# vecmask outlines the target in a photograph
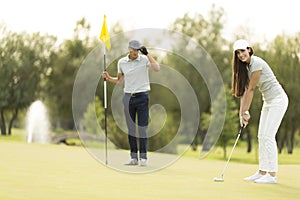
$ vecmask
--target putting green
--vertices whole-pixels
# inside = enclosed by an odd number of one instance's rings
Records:
[[[219,177],[226,161],[202,160],[194,158],[182,157],[173,164],[163,169],[151,173],[139,174],[124,173],[107,167],[97,161],[82,147],[74,147],[51,145],[28,144],[19,142],[8,142],[0,141],[0,156],[1,160],[0,169],[0,199],[10,200],[15,199],[20,200],[24,199],[37,200],[53,200],[68,199],[72,200],[101,199],[105,200],[114,199],[130,200],[139,199],[147,200],[160,199],[172,200],[177,199],[181,200],[186,199],[228,199],[232,200],[263,199],[277,200],[290,199],[300,199],[300,165],[279,165],[278,184],[271,185],[267,185],[244,182],[243,177],[247,176],[256,171],[257,166],[248,164],[230,163],[225,175],[225,182],[214,182],[213,177]],[[151,160],[149,159],[149,167],[151,167]],[[140,166],[132,166],[138,168]]]

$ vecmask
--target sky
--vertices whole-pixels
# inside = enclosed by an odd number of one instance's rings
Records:
[[[73,37],[73,31],[77,21],[84,17],[91,25],[91,36],[98,36],[101,30],[104,13],[107,17],[107,21],[108,29],[117,22],[121,22],[124,31],[129,31],[142,28],[167,28],[174,22],[176,18],[183,17],[184,13],[189,13],[192,17],[196,12],[206,17],[214,4],[218,7],[222,7],[225,11],[225,21],[223,34],[226,39],[233,39],[234,33],[238,32],[238,27],[243,26],[248,27],[253,35],[252,39],[263,39],[271,40],[277,35],[284,33],[290,35],[300,32],[300,20],[299,4],[297,0],[279,0],[275,1],[263,0],[179,0],[175,1],[159,0],[92,0],[53,0],[49,1],[41,0],[0,0],[0,23],[5,23],[10,30],[18,32],[22,31],[31,32],[49,33],[56,36],[60,39],[69,39]]]

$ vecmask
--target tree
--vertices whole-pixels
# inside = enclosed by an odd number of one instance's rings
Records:
[[[195,14],[195,16],[191,17],[187,13],[181,18],[176,19],[172,26],[172,30],[179,32],[192,38],[196,40],[208,53],[221,71],[228,70],[228,64],[230,64],[230,60],[228,60],[228,56],[225,56],[229,53],[223,49],[228,49],[228,45],[226,41],[222,36],[222,31],[224,27],[224,21],[225,23],[224,14],[224,8],[218,8],[213,4],[211,9],[208,15],[208,20],[200,14]]]
[[[293,151],[295,135],[299,130],[300,126],[297,122],[299,117],[300,109],[297,104],[300,92],[299,83],[300,83],[299,78],[300,70],[299,66],[300,62],[300,32],[292,36],[284,35],[278,35],[274,40],[269,46],[266,52],[266,57],[270,60],[270,64],[279,81],[285,90],[289,98],[289,105],[277,135],[277,140],[279,152],[282,152],[283,147],[286,146],[288,153],[292,153]]]
[[[89,104],[87,108],[87,110],[84,114],[83,120],[82,124],[86,130],[87,133],[92,134],[97,134],[102,131],[98,129],[101,127],[104,127],[104,119],[100,118],[100,120],[98,117],[98,121],[95,121],[94,118],[95,112],[97,116],[104,116],[104,109],[102,105],[102,103],[96,95],[94,102]]]
[[[90,28],[89,23],[83,18],[77,22],[74,31],[74,37],[70,40],[66,40],[61,44],[57,53],[57,57],[51,69],[48,82],[45,86],[47,93],[47,104],[50,109],[50,113],[52,125],[57,128],[70,129],[74,129],[74,125],[72,111],[72,95],[73,85],[75,80],[76,74],[81,64],[85,57],[95,45],[95,42],[90,39],[88,35]]]
[[[0,73],[1,83],[0,88],[1,92],[0,97],[0,117],[1,135],[10,135],[13,124],[17,117],[20,110],[27,108],[34,100],[39,97],[42,87],[42,83],[46,78],[50,68],[53,55],[55,54],[54,49],[54,45],[56,41],[56,37],[45,35],[41,35],[38,33],[28,34],[24,32],[20,33],[15,33],[9,30],[3,25],[0,29],[2,36],[0,39]],[[8,128],[7,126],[6,117],[10,115],[11,117],[8,121]]]
[[[226,147],[228,146],[229,142],[233,140],[235,134],[236,135],[239,124],[238,119],[238,113],[239,113],[237,105],[232,96],[231,93],[230,89],[226,86],[225,85],[226,97],[226,103],[227,101],[226,112],[225,123],[221,134],[219,138],[214,138],[215,140],[218,139],[217,145],[222,147],[223,151],[223,156],[225,160],[227,154]],[[202,113],[201,118],[201,124],[203,128],[207,130],[209,125],[210,125],[211,115],[212,114],[209,114],[214,112],[214,110],[211,110],[210,113]],[[215,104],[215,108],[218,108],[218,103],[219,105],[220,98],[223,98],[223,95],[219,95],[217,99],[212,103]],[[222,114],[216,116],[217,118],[221,116]],[[211,130],[214,131],[214,128]],[[219,134],[215,134],[213,135],[217,135]]]
[[[193,51],[188,52],[190,56],[201,62],[204,70],[210,66],[209,61],[212,60],[216,65],[221,73],[225,84],[230,84],[231,76],[230,58],[232,53],[226,49],[228,49],[226,40],[222,36],[222,30],[224,27],[224,11],[222,8],[218,8],[214,4],[208,15],[208,20],[200,14],[196,14],[192,17],[188,14],[186,14],[181,18],[176,19],[172,26],[172,30],[179,32],[192,38],[197,42],[210,57],[208,60],[208,55],[195,55]],[[213,78],[206,80],[210,83],[205,82],[203,78],[196,72],[191,64],[177,57],[173,58],[169,56],[167,59],[169,64],[178,70],[187,78],[194,90],[200,103],[199,108],[201,112],[209,112],[211,107],[211,96],[216,97],[218,90],[216,89],[214,94],[207,89],[208,84],[214,88],[219,88],[220,84]],[[178,52],[187,52],[187,44],[185,44],[179,44],[175,47]],[[196,140],[199,138],[205,138],[206,133],[200,125],[197,135]],[[198,144],[198,141],[194,142]]]

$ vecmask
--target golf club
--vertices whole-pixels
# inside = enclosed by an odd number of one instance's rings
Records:
[[[216,182],[224,182],[224,175],[230,160],[233,152],[238,141],[241,135],[242,131],[244,127],[243,125],[240,129],[237,137],[233,147],[227,161],[225,166],[224,167],[222,172],[221,177],[215,177],[213,180]]]

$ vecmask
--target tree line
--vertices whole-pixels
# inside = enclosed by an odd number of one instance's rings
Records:
[[[31,34],[24,32],[17,33],[9,30],[4,24],[0,24],[0,92],[0,127],[2,136],[11,135],[13,126],[25,126],[20,122],[24,117],[27,109],[33,101],[40,99],[46,104],[49,112],[52,130],[74,130],[75,126],[72,114],[72,90],[77,71],[86,56],[99,45],[98,37],[89,37],[90,24],[83,18],[75,23],[73,38],[64,40],[59,45],[55,36],[36,33]],[[222,146],[225,152],[227,146],[234,138],[238,128],[238,100],[233,98],[230,91],[231,79],[231,65],[232,51],[231,47],[234,41],[242,36],[249,40],[253,37],[246,27],[241,29],[242,31],[233,36],[232,40],[225,39],[222,34],[225,22],[224,18],[225,10],[213,6],[207,18],[198,13],[193,16],[186,14],[182,17],[175,19],[169,29],[179,32],[192,38],[206,50],[213,60],[221,73],[226,93],[227,111],[223,130],[218,141],[218,145]],[[293,35],[278,34],[272,41],[258,42],[253,44],[255,54],[264,58],[268,62],[289,96],[289,106],[277,136],[278,148],[280,153],[286,146],[289,153],[293,152],[294,145],[299,144],[299,123],[297,123],[300,109],[296,104],[297,98],[300,94],[299,81],[300,32]],[[193,68],[183,60],[179,60],[171,55],[166,55],[163,61],[171,65],[185,76],[193,87],[199,101],[199,109],[201,113],[201,120],[197,134],[193,144],[196,146],[202,143],[205,136],[212,112],[211,105],[219,102],[211,102],[205,82],[191,70],[182,70]],[[155,150],[168,142],[172,137],[169,133],[173,131],[180,115],[180,111],[174,99],[167,90],[162,90],[154,85],[151,94],[156,99],[164,95],[169,98],[159,100],[161,104],[165,105],[172,118],[167,119],[167,123],[161,133],[153,138],[152,145]],[[248,143],[248,151],[251,151],[251,146],[257,133],[257,128],[261,105],[261,98],[257,90],[250,110],[252,118],[251,123],[245,131],[243,138]],[[115,124],[110,123],[111,139],[118,147],[127,148],[124,138],[116,133],[121,132]],[[111,35],[123,32],[121,24],[117,23],[113,25],[110,31]],[[102,95],[100,82],[97,92],[98,99],[96,104],[101,104]],[[177,44],[176,51],[186,51],[185,47]],[[116,61],[110,70],[116,73]],[[108,119],[113,122],[110,109]],[[101,108],[98,115],[103,115]],[[87,120],[88,125],[88,114],[86,114]]]

